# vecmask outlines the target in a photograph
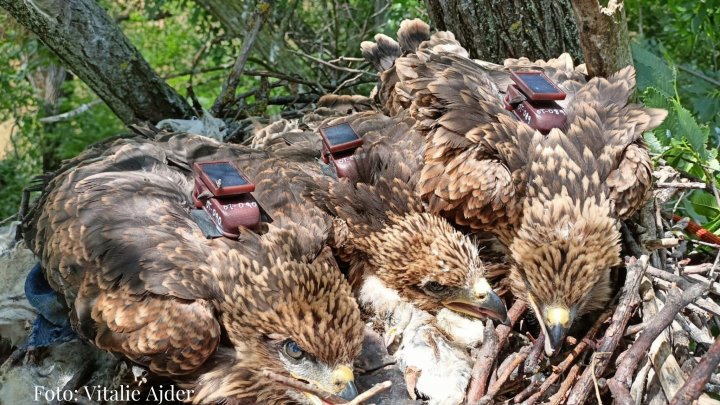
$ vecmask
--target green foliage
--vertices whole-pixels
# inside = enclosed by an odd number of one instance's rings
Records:
[[[376,79],[375,75],[357,72],[367,67],[362,61],[339,59],[339,57],[360,57],[359,43],[379,32],[394,34],[403,18],[426,17],[422,0],[397,0],[386,3],[360,0],[323,0],[316,2],[301,0],[277,0],[270,16],[258,38],[245,68],[246,72],[271,72],[267,80],[251,74],[244,74],[236,92],[242,96],[231,113],[236,118],[256,115],[258,120],[286,113],[284,106],[272,104],[272,98],[300,94],[325,94],[336,90],[341,93],[368,93]],[[105,105],[99,104],[71,119],[44,125],[41,118],[71,111],[97,98],[84,83],[68,74],[50,103],[43,93],[43,70],[60,64],[37,39],[0,9],[0,90],[4,96],[0,98],[0,124],[14,125],[10,145],[3,145],[0,137],[0,149],[10,152],[0,157],[0,221],[17,212],[22,189],[33,176],[55,168],[61,160],[75,156],[89,144],[125,131],[122,124]],[[230,32],[215,18],[191,0],[100,0],[101,4],[156,71],[183,96],[190,85],[202,108],[210,108],[241,49],[246,27],[236,27]],[[255,1],[233,3],[242,9],[243,19],[249,21],[256,7]],[[338,69],[319,62],[333,60]],[[272,75],[277,73],[299,81],[286,80]],[[267,85],[267,92],[258,90]]]
[[[694,93],[687,93],[681,90],[677,66],[668,60],[656,55],[648,49],[648,42],[635,42],[632,47],[637,73],[637,79],[642,101],[648,106],[663,108],[668,111],[668,115],[662,125],[654,131],[646,134],[645,138],[650,148],[670,165],[679,170],[708,184],[720,184],[720,164],[718,160],[718,129],[714,120],[703,121],[700,113],[690,110],[696,101],[695,97],[705,97]],[[717,232],[720,228],[720,208],[714,195],[704,190],[694,190],[679,208],[698,222],[704,224],[710,231]]]
[[[664,108],[670,113],[662,126],[646,136],[646,140],[651,149],[669,164],[680,171],[709,184],[720,182],[720,164],[718,160],[718,148],[720,141],[720,74],[718,70],[720,59],[720,31],[716,30],[720,22],[720,0],[627,0],[629,27],[636,37],[633,51],[641,100],[648,106]],[[720,229],[720,210],[716,196],[705,190],[696,190],[685,196],[678,209],[717,234]]]

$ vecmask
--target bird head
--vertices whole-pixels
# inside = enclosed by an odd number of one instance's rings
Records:
[[[309,392],[289,387],[262,375],[266,370],[287,378],[308,384],[327,392],[349,398],[357,396],[352,368],[354,360],[360,351],[363,333],[363,325],[357,305],[351,294],[350,288],[335,264],[329,261],[309,263],[275,260],[266,267],[241,256],[245,270],[236,277],[235,283],[226,285],[221,305],[222,322],[234,351],[230,366],[213,370],[202,377],[198,397],[206,401],[228,398],[252,398],[258,403],[296,403],[317,405],[323,403],[319,397]]]
[[[611,293],[610,268],[620,262],[619,234],[617,220],[610,217],[608,206],[598,206],[589,201],[582,206],[561,199],[544,204],[534,204],[527,210],[517,236],[509,248],[515,263],[510,274],[512,288],[515,295],[528,303],[538,319],[545,338],[545,353],[551,357],[560,349],[570,327],[577,318],[585,313],[602,308],[608,301]]]
[[[397,291],[402,298],[422,309],[434,314],[445,308],[475,318],[485,319],[489,317],[505,323],[507,319],[507,311],[504,303],[494,291],[484,276],[484,268],[480,260],[477,247],[468,237],[455,229],[443,218],[427,213],[411,213],[404,215],[391,215],[385,227],[355,242],[360,246],[376,275],[387,287]]]

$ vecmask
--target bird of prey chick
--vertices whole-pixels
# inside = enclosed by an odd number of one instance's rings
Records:
[[[414,128],[425,137],[426,146],[423,165],[417,189],[433,213],[445,216],[458,225],[474,230],[494,233],[506,247],[514,263],[509,274],[514,295],[528,302],[538,318],[546,340],[545,352],[550,355],[560,348],[569,328],[578,316],[604,306],[610,298],[610,268],[620,263],[620,220],[630,217],[643,203],[651,185],[651,162],[641,134],[658,126],[667,114],[664,110],[646,108],[629,102],[635,87],[635,73],[633,67],[626,67],[608,78],[597,77],[586,81],[582,67],[574,68],[568,55],[549,61],[507,60],[504,66],[469,59],[466,52],[448,31],[430,36],[428,24],[415,20],[403,22],[398,33],[399,43],[383,35],[376,36],[376,43],[364,42],[363,54],[383,71],[377,95],[388,114],[406,112],[415,120]],[[544,70],[568,96],[560,104],[566,117],[566,123],[544,135],[518,119],[502,105],[511,70]]]
[[[264,369],[316,386],[331,393],[354,395],[352,364],[360,349],[363,329],[359,309],[326,243],[328,224],[305,205],[275,204],[274,220],[261,235],[241,228],[239,240],[206,239],[190,215],[192,184],[182,163],[183,153],[172,148],[192,143],[193,136],[184,135],[162,142],[140,139],[117,139],[89,150],[63,167],[49,182],[25,224],[25,239],[41,261],[50,285],[64,296],[74,330],[100,348],[119,353],[161,375],[165,375],[194,390],[193,403],[221,402],[226,403],[321,404],[319,397],[280,384],[261,375]],[[287,187],[275,170],[264,170],[257,174],[262,184],[260,193],[273,194],[273,187]],[[265,154],[257,152],[254,158],[264,164]]]
[[[504,304],[488,283],[485,270],[476,246],[470,238],[455,229],[442,217],[428,213],[414,190],[422,160],[423,137],[405,137],[399,134],[412,130],[407,123],[376,112],[364,112],[325,120],[319,128],[347,125],[366,143],[354,156],[358,177],[338,179],[328,176],[309,176],[304,180],[307,195],[334,218],[333,242],[342,261],[348,264],[348,275],[359,302],[371,318],[384,327],[387,341],[397,336],[401,343],[394,355],[403,370],[422,369],[415,388],[435,404],[452,404],[461,402],[464,397],[471,365],[465,349],[477,345],[482,339],[483,321],[489,317],[503,322],[508,318]],[[287,123],[276,123],[256,133],[255,143],[292,156],[291,149],[314,150],[318,159],[321,146],[319,133],[312,137]]]
[[[312,200],[335,218],[334,241],[339,257],[348,264],[348,276],[361,305],[373,319],[383,326],[387,344],[397,337],[399,344],[394,354],[401,368],[409,377],[412,370],[420,370],[419,378],[409,385],[433,404],[457,404],[463,400],[472,365],[465,349],[475,346],[482,340],[483,323],[488,317],[503,322],[508,318],[504,304],[488,283],[477,247],[470,238],[453,228],[444,218],[427,212],[412,186],[418,179],[417,163],[423,140],[419,137],[402,139],[396,134],[412,130],[406,123],[378,113],[370,112],[329,120],[322,126],[350,125],[366,143],[355,155],[358,178],[334,179],[328,176],[308,179],[305,184]],[[391,147],[396,139],[401,143]]]

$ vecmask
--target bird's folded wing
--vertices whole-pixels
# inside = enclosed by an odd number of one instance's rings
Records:
[[[567,110],[568,122],[567,139],[576,144],[577,161],[581,163],[585,159],[590,159],[597,172],[598,181],[606,187],[608,196],[615,204],[615,215],[625,219],[633,214],[643,203],[652,185],[652,164],[642,136],[643,132],[653,129],[660,125],[667,114],[666,110],[648,108],[628,103],[635,88],[635,70],[631,67],[626,67],[609,78],[595,78],[580,88],[576,95],[574,104]]]

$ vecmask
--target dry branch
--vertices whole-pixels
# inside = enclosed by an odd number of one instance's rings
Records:
[[[567,402],[580,405],[585,402],[593,386],[593,379],[602,376],[613,352],[615,351],[628,322],[640,300],[638,288],[647,267],[648,256],[643,256],[639,259],[631,258],[626,261],[627,274],[620,301],[613,315],[612,320],[597,350],[593,355],[596,362],[595,367],[587,367],[573,388]]]
[[[481,349],[478,351],[471,375],[471,379],[470,388],[468,394],[468,398],[476,398],[481,397],[485,394],[489,377],[491,373],[497,355],[498,339],[497,333],[493,327],[492,322],[488,319],[483,332],[483,343]]]
[[[260,30],[271,10],[274,0],[265,0],[259,3],[250,28],[243,41],[243,45],[239,56],[236,61],[232,71],[223,85],[221,93],[216,100],[212,107],[213,116],[220,116],[224,109],[235,101],[235,93],[250,53]]]
[[[503,370],[499,370],[500,374],[495,382],[490,387],[487,394],[478,402],[481,404],[491,404],[495,396],[511,376],[513,371],[524,362],[530,352],[531,348],[527,346],[521,349],[513,359]]]
[[[489,352],[489,356],[478,356],[473,367],[472,378],[467,396],[467,403],[473,404],[481,398],[487,385],[487,378],[491,374],[492,368],[499,354],[506,342],[514,324],[518,321],[527,308],[527,304],[523,301],[517,300],[507,313],[511,324],[510,326],[502,325],[498,325],[495,334],[496,341],[491,335],[491,340],[483,343],[480,353]],[[488,348],[484,349],[487,344]]]
[[[349,401],[343,398],[303,382],[281,375],[269,370],[263,370],[262,375],[288,387],[312,394],[323,400],[332,404],[357,405],[377,394],[389,388],[392,384],[389,380],[376,384],[365,392],[361,393],[355,398]]]
[[[689,405],[702,394],[703,389],[720,363],[720,338],[717,338],[700,362],[690,375],[684,385],[671,401],[669,405]]]
[[[592,341],[603,323],[609,318],[613,311],[606,311],[598,318],[593,326],[588,332],[583,340],[580,341],[567,355],[563,361],[554,368],[553,372],[543,383],[540,387],[539,392],[530,397],[526,403],[528,405],[532,405],[542,398],[550,387],[555,384],[562,374],[566,372],[575,361],[587,348],[589,344],[588,342]]]
[[[641,358],[645,356],[652,343],[655,339],[673,320],[676,314],[686,306],[700,296],[706,291],[706,286],[699,284],[695,284],[680,295],[676,293],[669,296],[665,305],[645,328],[631,348],[626,353],[621,364],[618,368],[613,379],[619,382],[619,384],[610,385],[611,390],[615,399],[623,398],[631,383],[632,377],[636,368],[639,363]]]

